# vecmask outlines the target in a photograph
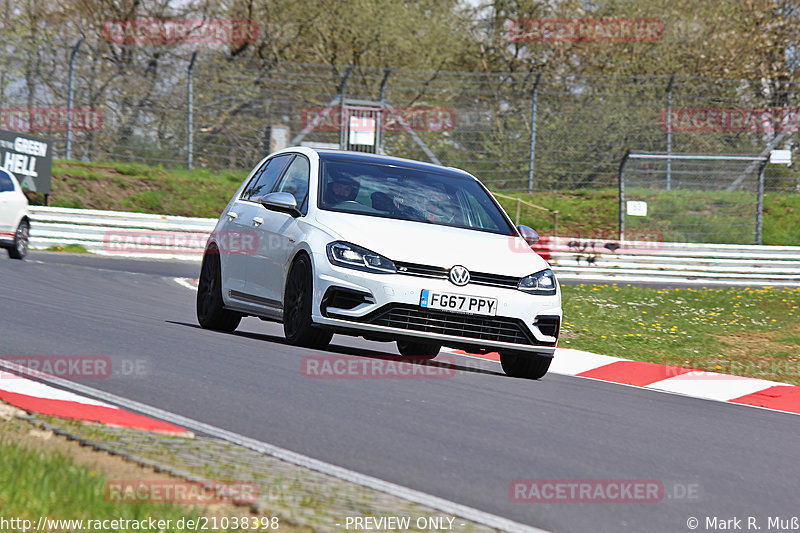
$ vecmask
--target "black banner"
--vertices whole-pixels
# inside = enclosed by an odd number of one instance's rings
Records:
[[[30,135],[0,130],[0,167],[14,174],[24,189],[40,193],[49,194],[51,190],[52,168],[52,141]]]

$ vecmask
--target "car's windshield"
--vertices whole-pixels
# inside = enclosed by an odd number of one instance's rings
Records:
[[[509,235],[513,234],[513,229],[486,191],[473,179],[455,174],[433,172],[394,165],[332,160],[322,160],[320,168],[320,196],[318,205],[321,209],[365,215],[443,225]]]

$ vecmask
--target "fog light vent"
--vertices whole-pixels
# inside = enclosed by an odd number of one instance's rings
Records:
[[[538,316],[534,322],[533,325],[537,327],[543,335],[554,337],[558,337],[560,326],[560,317],[556,315],[552,316]]]

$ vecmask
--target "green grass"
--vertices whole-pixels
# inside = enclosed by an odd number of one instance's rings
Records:
[[[800,198],[800,194],[783,194],[767,193],[765,195],[764,214],[764,244],[786,244],[797,245],[800,240]]]
[[[800,288],[737,288],[665,289],[610,285],[588,285],[562,286],[564,319],[560,346],[630,359],[786,382],[800,385]]]
[[[63,246],[52,246],[45,249],[44,251],[57,252],[80,253],[89,253],[87,249],[83,246],[78,244],[70,244]]]
[[[235,170],[213,171],[201,169],[191,171],[132,163],[106,162],[89,163],[73,161],[55,160],[53,167],[53,184],[49,203],[53,206],[63,207],[104,209],[189,216],[216,217],[246,176],[248,170]]]
[[[52,206],[103,209],[216,218],[248,173],[250,169],[230,169],[218,171],[199,169],[191,171],[132,163],[108,162],[84,162],[56,160],[53,166],[53,190],[49,200]],[[643,233],[649,241],[662,234],[664,240],[693,242],[700,239],[694,233],[698,227],[706,229],[712,224],[717,226],[716,240],[734,243],[753,242],[754,209],[752,197],[743,197],[741,192],[703,192],[703,200],[692,191],[675,191],[671,192],[629,189],[629,196],[637,194],[647,201],[652,214],[647,219],[627,218],[631,233]],[[557,235],[591,238],[615,238],[618,233],[618,192],[616,188],[605,188],[528,194],[509,191],[500,192],[558,212]],[[800,194],[767,193],[765,197],[763,244],[800,245]],[[552,235],[555,229],[553,216],[548,212],[521,205],[520,222],[536,229],[543,235]],[[516,201],[498,198],[513,220],[516,215]],[[658,213],[680,213],[683,218],[679,225]],[[721,204],[746,205],[725,214]],[[663,223],[658,232],[652,232],[652,222],[658,218]],[[41,197],[34,197],[34,203],[41,203]]]
[[[713,239],[706,237],[705,242],[744,243],[753,244],[755,236],[755,199],[738,192],[715,191],[703,193],[703,198],[693,191],[656,192],[630,190],[627,198],[648,201],[648,217],[626,217],[628,235],[640,235],[646,240],[659,240],[675,242],[703,242],[700,232],[708,234],[713,229]],[[498,191],[504,195],[518,197],[539,206],[558,211],[557,235],[590,238],[616,238],[618,234],[618,190],[609,188],[588,190],[536,193],[532,194]],[[800,245],[800,194],[765,193],[762,243],[768,245]],[[543,235],[553,235],[554,218],[550,213],[521,204],[520,223],[533,227]],[[514,220],[516,212],[516,201],[498,197],[499,202]],[[680,219],[669,216],[673,213],[680,213]]]
[[[11,442],[0,440],[0,508],[5,519],[12,517],[32,521],[35,528],[40,516],[45,516],[51,519],[102,520],[120,519],[127,520],[145,520],[151,517],[157,520],[171,520],[172,526],[161,531],[184,531],[175,527],[179,519],[198,518],[198,509],[168,504],[153,504],[147,503],[125,504],[106,499],[104,490],[108,481],[106,477],[96,472],[77,465],[70,458],[59,452],[33,450]],[[110,528],[103,531],[140,531],[134,528]]]

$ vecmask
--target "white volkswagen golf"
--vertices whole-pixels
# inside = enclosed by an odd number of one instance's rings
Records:
[[[434,358],[443,345],[475,352],[499,351],[503,369],[508,375],[538,379],[547,372],[557,343],[562,314],[559,284],[547,263],[529,248],[538,237],[533,229],[515,226],[490,193],[475,177],[461,170],[404,159],[360,153],[293,147],[272,154],[260,162],[228,203],[208,241],[202,265],[197,298],[197,315],[201,327],[233,332],[243,316],[256,316],[265,320],[281,322],[289,344],[324,349],[334,333],[361,336],[371,340],[396,342],[402,356]]]

